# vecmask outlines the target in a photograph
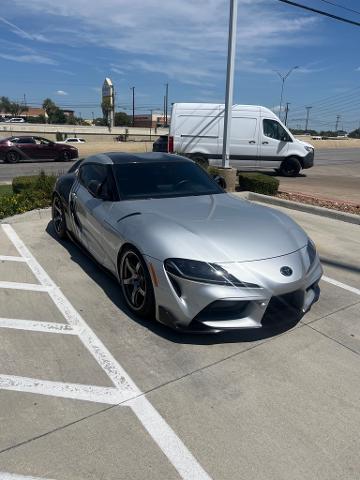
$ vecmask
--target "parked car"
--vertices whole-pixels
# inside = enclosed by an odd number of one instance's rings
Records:
[[[180,156],[161,153],[105,153],[91,156],[74,164],[68,173],[58,179],[53,192],[52,215],[54,229],[60,239],[69,236],[82,244],[98,262],[118,278],[127,307],[137,316],[154,317],[160,322],[179,330],[202,331],[220,331],[228,329],[260,328],[274,321],[274,316],[284,312],[287,321],[296,320],[318,300],[320,292],[319,285],[322,269],[314,244],[300,226],[281,212],[251,203],[226,193],[208,173],[193,161]]]
[[[168,152],[168,135],[163,135],[158,138],[158,140],[157,138],[153,144],[153,152]]]
[[[61,144],[71,143],[85,143],[85,139],[76,137],[69,137],[64,140],[65,141],[59,141],[55,143],[59,143]]]
[[[0,140],[0,159],[4,160],[7,163],[16,163],[22,160],[39,159],[48,160],[52,159],[60,161],[68,161],[78,157],[78,150],[71,145],[60,145],[45,138],[34,136],[15,136],[1,139]]]
[[[14,118],[7,119],[6,122],[7,123],[25,123],[25,119],[20,117],[12,117]]]
[[[310,144],[296,139],[287,128],[272,111],[262,106],[242,105],[233,105],[232,116],[230,146],[230,165],[234,162],[236,167],[250,167],[256,169],[277,169],[285,176],[295,176],[303,169],[312,167],[314,162],[314,147]],[[187,156],[205,165],[219,162],[222,156],[224,112],[224,105],[219,104],[189,103],[174,103],[172,111],[169,141],[169,152],[173,152]]]

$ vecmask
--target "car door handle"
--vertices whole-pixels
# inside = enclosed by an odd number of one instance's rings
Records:
[[[249,144],[254,144],[257,142],[255,140],[251,140],[250,142],[249,140]]]
[[[267,141],[263,141],[262,144],[265,145],[270,143]]]

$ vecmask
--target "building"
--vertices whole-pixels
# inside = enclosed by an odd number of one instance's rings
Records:
[[[162,127],[169,124],[168,122],[170,121],[170,117],[167,118],[166,122],[163,114],[155,113],[151,114],[135,115],[134,118],[134,126],[137,127],[150,128]],[[129,118],[132,118],[131,114]]]

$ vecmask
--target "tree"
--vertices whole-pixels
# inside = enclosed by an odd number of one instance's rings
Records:
[[[65,124],[67,120],[65,115],[64,113],[50,98],[46,98],[43,102],[43,108],[48,118],[48,122],[51,123],[61,124]]]
[[[96,126],[107,126],[107,121],[103,118],[99,117],[94,119],[93,124]]]
[[[348,137],[353,138],[360,138],[360,128],[357,129],[353,131],[348,134]]]
[[[15,116],[15,117],[20,115],[24,112],[28,111],[28,107],[23,104],[21,104],[17,102],[10,101],[8,97],[1,96],[0,101],[0,110],[4,110],[4,113],[9,113],[13,116]]]
[[[114,122],[115,126],[130,126],[132,123],[132,121],[130,117],[124,112],[116,112],[115,115]]]
[[[109,116],[111,109],[111,104],[109,96],[102,101],[101,106],[104,120],[106,121],[106,125],[110,124],[109,123]]]

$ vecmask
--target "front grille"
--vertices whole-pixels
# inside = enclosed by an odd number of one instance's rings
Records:
[[[245,311],[249,303],[248,301],[228,300],[219,300],[212,303],[203,309],[193,320],[198,322],[205,321],[220,321],[233,320],[237,319],[242,318],[246,316]]]
[[[304,293],[302,290],[300,290],[279,296],[272,297],[268,305],[262,320],[262,326],[269,326],[277,324],[291,322],[300,320],[302,313],[302,309],[304,302]]]

